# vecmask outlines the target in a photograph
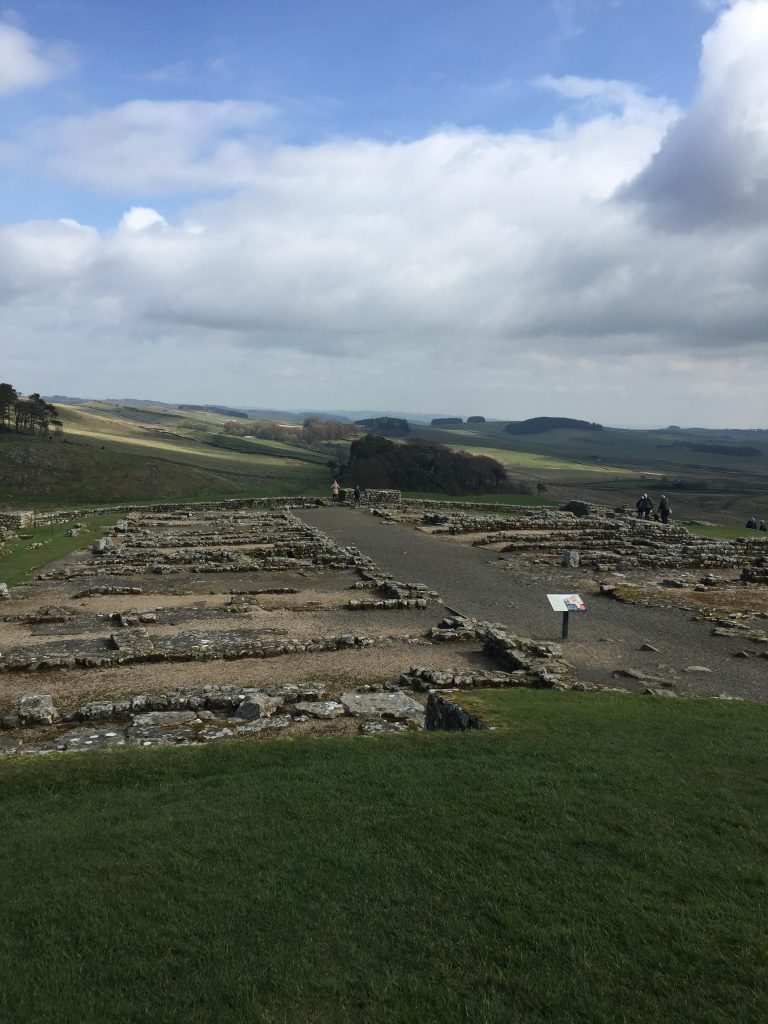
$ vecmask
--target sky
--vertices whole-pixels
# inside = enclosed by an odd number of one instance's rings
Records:
[[[567,415],[621,425],[768,426],[768,0],[463,0],[459,3],[356,0],[218,0],[217,4],[107,0],[31,0],[0,12],[0,377],[27,392],[281,408],[404,410],[515,419],[538,415]]]

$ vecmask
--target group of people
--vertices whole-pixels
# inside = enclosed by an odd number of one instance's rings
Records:
[[[337,480],[334,479],[331,488],[333,503],[345,503],[347,499],[347,490],[342,487]],[[361,501],[361,488],[356,484],[353,491],[353,500],[355,505],[359,505]]]
[[[768,527],[765,520],[758,518],[757,514],[753,514],[746,524],[745,523],[747,529],[755,529],[764,532],[768,532]]]
[[[669,521],[671,516],[671,506],[666,495],[662,495],[659,500],[658,506],[656,509],[652,500],[647,493],[643,493],[636,503],[637,514],[639,519],[659,521],[666,525]]]

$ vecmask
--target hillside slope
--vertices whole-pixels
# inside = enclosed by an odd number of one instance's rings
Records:
[[[205,435],[204,423],[179,417],[126,410],[126,416],[114,410],[61,406],[65,432],[62,438],[46,438],[0,433],[0,490],[2,505],[42,505],[183,499],[188,500],[247,495],[257,496],[305,492],[318,493],[327,487],[328,471],[319,455],[308,450],[305,461],[300,451],[283,452],[256,444],[252,453],[216,447],[215,433],[212,445],[196,439],[193,434]],[[219,423],[213,422],[209,429],[220,429]]]

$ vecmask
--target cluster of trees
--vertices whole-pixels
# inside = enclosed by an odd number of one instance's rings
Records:
[[[384,416],[358,420],[355,425],[365,428],[366,431],[386,436],[407,436],[410,432],[410,426],[407,420],[401,418]]]
[[[311,444],[330,441],[339,441],[348,439],[352,436],[359,436],[360,430],[349,423],[340,422],[335,420],[327,420],[317,417],[310,417],[305,419],[302,428],[302,438],[304,443]]]
[[[183,411],[199,411],[215,413],[226,416],[248,420],[248,415],[246,412],[222,406],[211,405],[185,404],[181,404],[177,407]]]
[[[59,433],[62,429],[62,424],[55,407],[36,393],[26,396],[20,395],[12,385],[7,383],[0,383],[0,429],[13,430],[19,433],[42,434],[49,434],[52,427]]]
[[[535,417],[522,421],[511,422],[504,428],[507,433],[519,435],[541,433],[561,429],[593,431],[603,430],[602,424],[564,417]]]
[[[685,442],[674,442],[667,444],[661,444],[655,447],[663,449],[682,448],[699,453],[727,456],[748,457],[756,457],[762,454],[761,450],[753,446],[741,445],[728,445]]]
[[[417,440],[397,443],[380,436],[370,434],[352,443],[348,462],[340,472],[345,485],[378,488],[394,488],[412,491],[439,492],[454,494],[484,493],[511,489],[504,467],[492,458],[454,451],[443,445]]]
[[[254,420],[240,421],[228,421],[222,428],[223,432],[231,436],[248,436],[296,444],[315,445],[320,443],[347,440],[352,436],[359,436],[361,430],[348,423],[323,419],[319,417],[307,417],[300,428],[282,425],[273,421]]]

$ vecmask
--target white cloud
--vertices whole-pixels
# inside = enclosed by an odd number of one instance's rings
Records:
[[[119,226],[121,230],[127,231],[133,233],[140,232],[155,227],[160,227],[164,228],[168,226],[164,217],[155,210],[151,208],[141,207],[131,207],[122,217]]]
[[[262,103],[230,101],[211,102],[134,100],[112,108],[81,116],[68,117],[35,129],[28,142],[48,164],[52,173],[83,184],[116,192],[134,192],[212,189],[241,185],[246,181],[254,161],[254,151],[249,141],[253,133],[264,126],[275,114],[274,108]]]
[[[543,75],[534,80],[534,85],[553,92],[566,99],[619,108],[640,107],[649,110],[669,111],[671,107],[667,103],[647,96],[635,84],[617,80],[603,80],[570,75],[562,76]]]
[[[702,168],[698,163],[679,164],[662,191],[646,184],[682,127],[702,117],[716,140],[733,129],[731,115],[741,112],[736,139],[750,131],[752,146],[733,146],[733,173],[755,177],[768,134],[760,102],[765,78],[755,11],[766,7],[743,0],[721,18],[704,43],[700,96],[688,115],[626,83],[567,77],[539,82],[569,101],[548,131],[505,133],[446,129],[412,141],[339,140],[320,145],[282,146],[256,135],[267,113],[244,104],[134,103],[54,125],[49,165],[104,189],[116,185],[135,201],[152,190],[218,190],[219,196],[166,217],[161,200],[130,207],[114,231],[100,232],[68,222],[22,224],[0,229],[0,299],[9,336],[24,338],[48,390],[114,394],[110,353],[120,353],[121,390],[161,396],[289,405],[394,406],[511,415],[551,412],[630,422],[764,422],[765,326],[768,321],[768,221],[734,216],[729,192],[714,194],[725,220],[670,233],[657,214],[674,200],[687,211]],[[641,204],[616,199],[629,191]],[[99,360],[87,355],[98,342]]]
[[[23,90],[42,86],[70,70],[75,62],[71,49],[62,45],[45,45],[15,24],[0,20],[0,96],[7,95]]]

